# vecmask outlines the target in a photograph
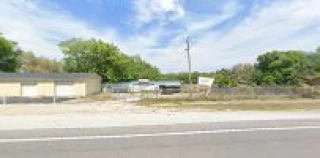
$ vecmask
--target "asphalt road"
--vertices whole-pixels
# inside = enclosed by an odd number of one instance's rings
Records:
[[[294,121],[261,121],[221,123],[190,124],[170,126],[148,126],[117,128],[89,129],[51,129],[20,131],[0,131],[0,158],[6,158],[90,158],[106,157],[115,158],[119,157],[140,158],[227,158],[233,157],[240,158],[320,158],[320,120],[296,120]]]

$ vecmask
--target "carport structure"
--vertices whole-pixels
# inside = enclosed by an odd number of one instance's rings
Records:
[[[0,73],[0,96],[5,97],[39,97],[37,98],[46,97],[50,97],[54,96],[61,97],[80,97],[89,95],[101,92],[101,77],[94,73]]]

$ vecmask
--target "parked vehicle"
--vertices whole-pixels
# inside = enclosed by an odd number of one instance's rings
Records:
[[[180,81],[160,81],[158,83],[159,89],[160,89],[162,94],[168,94],[179,93],[181,90],[181,85]]]

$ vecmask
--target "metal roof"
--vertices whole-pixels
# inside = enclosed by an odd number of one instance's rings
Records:
[[[101,77],[94,73],[0,73],[0,81],[80,81],[90,79],[97,78],[101,79]]]

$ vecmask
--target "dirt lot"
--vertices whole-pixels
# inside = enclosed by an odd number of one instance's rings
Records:
[[[191,100],[167,99],[153,100],[147,99],[145,100],[141,100],[138,104],[143,106],[150,107],[154,107],[168,109],[173,109],[178,110],[178,109],[186,111],[198,110],[205,111],[320,111],[320,100],[307,99],[281,100],[255,100],[233,101],[201,101]]]
[[[56,104],[48,103],[39,103],[35,104],[31,103],[25,104],[18,104],[0,105],[0,115],[43,115],[66,114],[74,114],[78,113],[91,114],[147,114],[156,113],[179,112],[199,112],[222,111],[320,111],[320,100],[284,100],[262,101],[255,100],[253,101],[219,101],[215,102],[209,101],[186,101],[150,100],[137,102],[115,101],[99,101],[78,99]]]
[[[94,102],[81,102],[77,103],[75,102],[71,103],[67,103],[51,104],[50,103],[46,104],[16,104],[4,105],[0,105],[0,115],[45,115],[62,114],[83,113],[90,113],[94,114],[99,113],[121,114],[132,113],[148,113],[155,112],[157,108],[148,107],[136,106],[135,104],[126,102],[118,101],[96,101]]]

